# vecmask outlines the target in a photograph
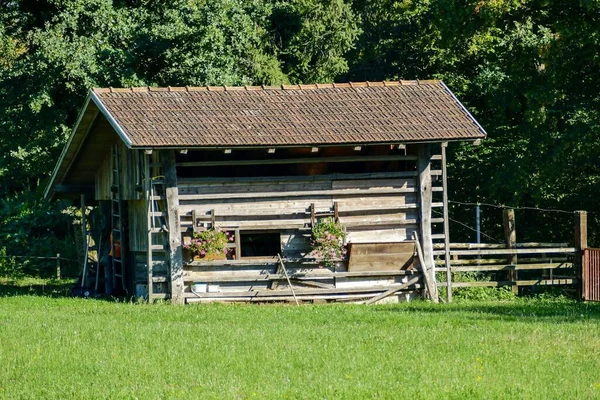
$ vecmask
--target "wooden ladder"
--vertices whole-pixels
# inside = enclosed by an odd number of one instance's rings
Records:
[[[121,192],[120,166],[120,161],[119,152],[115,144],[112,148],[112,174],[111,197],[111,237],[112,268],[113,290],[120,288],[124,293],[127,289],[124,256],[124,245],[123,208]]]
[[[148,245],[147,249],[148,295],[148,301],[152,302],[159,299],[168,299],[170,291],[169,267],[167,259],[168,227],[166,208],[165,186],[163,169],[158,157],[155,152],[146,155],[145,160],[144,177],[146,188],[147,228],[147,237]],[[164,263],[165,267],[166,275],[155,273],[155,265]],[[155,284],[165,284],[167,289],[163,292],[155,292]],[[158,255],[161,255],[162,260],[157,260]]]

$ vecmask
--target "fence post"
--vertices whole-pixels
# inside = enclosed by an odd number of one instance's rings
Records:
[[[576,276],[578,280],[577,287],[577,298],[582,300],[582,291],[584,278],[583,273],[584,266],[583,265],[584,259],[583,255],[584,251],[588,246],[587,239],[587,211],[576,211],[575,216],[575,258]]]
[[[56,276],[57,280],[60,280],[61,278],[61,272],[60,257],[60,253],[57,253],[56,258]]]
[[[516,248],[516,231],[515,216],[514,209],[503,209],[503,216],[504,230],[507,248],[512,249]],[[513,282],[512,291],[514,294],[518,294],[518,287],[516,283],[518,279],[517,270],[515,269],[509,271],[509,280]],[[510,254],[507,258],[507,263],[510,265],[516,266],[518,260],[516,254]]]

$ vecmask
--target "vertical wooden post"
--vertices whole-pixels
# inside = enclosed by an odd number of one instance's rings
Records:
[[[87,276],[87,258],[88,254],[87,227],[86,212],[85,199],[85,195],[82,194],[80,197],[81,207],[81,222],[83,253],[84,257],[83,262],[82,276],[81,283],[81,287],[85,287]]]
[[[435,293],[430,293],[432,299],[436,302],[438,301],[437,286],[435,283],[435,273],[433,251],[432,231],[431,226],[432,198],[431,158],[431,150],[429,144],[420,144],[418,147],[418,162],[419,184],[419,197],[420,201],[419,208],[419,224],[424,263],[423,270],[429,273],[430,279]]]
[[[169,233],[169,251],[168,255],[171,284],[171,299],[173,303],[180,304],[184,303],[183,263],[182,246],[182,240],[179,213],[179,204],[176,167],[175,152],[172,150],[166,150],[162,155],[163,168],[165,179],[165,191],[167,206],[167,218]]]
[[[60,280],[61,278],[61,272],[60,257],[60,253],[57,253],[56,258],[56,276],[57,280]]]
[[[445,261],[447,289],[447,302],[452,302],[452,279],[450,257],[449,219],[447,179],[446,156],[446,150],[448,143],[444,141],[441,146],[442,164],[442,174],[443,196],[443,207],[444,229],[444,237]]]
[[[584,268],[584,250],[588,247],[587,238],[587,211],[577,211],[575,214],[575,261],[576,275],[578,279],[577,290],[577,298],[582,299],[583,290],[585,277],[583,272]]]
[[[507,248],[512,249],[516,249],[516,229],[515,216],[514,209],[503,209],[503,221],[505,237]],[[518,280],[517,271],[513,269],[514,270],[509,271],[509,280],[513,282],[512,288],[513,294],[518,294],[518,287],[515,282]],[[507,263],[510,265],[516,266],[518,260],[516,254],[510,254],[507,258]]]

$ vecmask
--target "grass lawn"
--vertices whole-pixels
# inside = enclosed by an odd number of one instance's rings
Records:
[[[584,304],[566,301],[521,300],[505,303],[460,303],[436,305],[421,302],[382,306],[334,305],[300,306],[220,305],[173,306],[166,304],[133,304],[60,297],[67,289],[55,286],[43,288],[45,296],[26,294],[42,292],[34,283],[18,284],[0,280],[0,354],[0,398],[114,398],[118,399],[199,398],[393,398],[538,398],[543,399],[600,398],[600,304]]]

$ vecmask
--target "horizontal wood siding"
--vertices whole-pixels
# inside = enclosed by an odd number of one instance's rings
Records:
[[[256,231],[265,230],[278,231],[280,235],[282,256],[287,259],[301,259],[296,263],[285,263],[291,274],[302,273],[331,273],[309,258],[310,238],[311,204],[314,204],[316,213],[334,212],[334,202],[338,202],[339,220],[347,229],[349,242],[357,243],[380,242],[397,242],[409,239],[417,228],[418,196],[414,172],[391,172],[342,176],[285,177],[249,179],[224,178],[220,181],[213,179],[192,179],[180,178],[178,184],[180,205],[179,209],[184,243],[189,242],[192,234],[192,213],[205,217],[214,209],[216,227]],[[244,291],[269,287],[265,275],[277,273],[277,260],[252,260],[243,258],[239,260],[205,263],[191,262],[188,254],[184,277],[189,293],[192,282],[209,282],[220,285],[220,292]],[[342,287],[365,287],[375,283],[384,284],[401,282],[401,278],[392,276],[375,278],[327,278],[321,285],[335,287],[337,279]],[[347,273],[347,263],[341,261],[335,271]],[[307,284],[294,279],[292,286],[306,289]],[[287,287],[287,282],[281,281],[279,287]],[[320,285],[310,281],[308,285]]]

